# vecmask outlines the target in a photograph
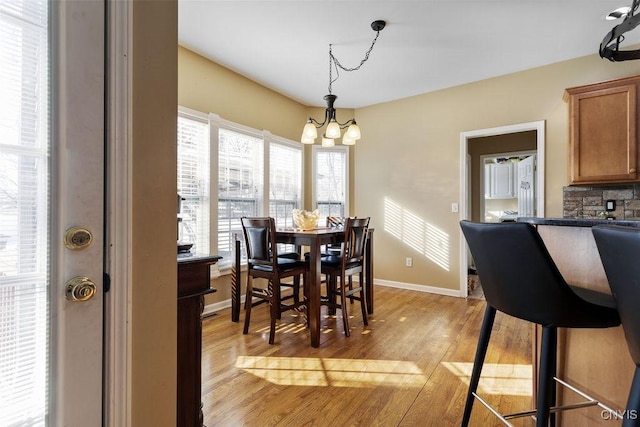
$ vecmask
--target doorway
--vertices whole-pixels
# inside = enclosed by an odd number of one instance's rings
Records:
[[[480,155],[487,155],[491,152],[480,153],[487,150],[481,147],[491,141],[502,141],[496,145],[500,147],[495,149],[494,154],[522,151],[529,151],[535,155],[536,161],[536,167],[533,178],[535,182],[534,197],[534,204],[531,208],[535,214],[531,216],[544,217],[544,191],[545,121],[537,121],[506,126],[462,132],[460,138],[460,159],[461,183],[459,220],[467,220],[480,221]],[[460,286],[459,293],[461,297],[467,297],[469,293],[469,273],[471,265],[471,257],[464,237],[460,231]],[[531,137],[535,144],[532,150],[524,149],[514,144],[509,149],[509,141],[518,139],[522,136]]]
[[[479,181],[479,206],[475,207],[479,214],[477,220],[481,222],[507,222],[514,221],[518,217],[530,217],[535,216],[535,190],[537,185],[535,181],[536,154],[534,150],[481,155],[479,161],[480,174],[470,179]],[[473,212],[474,208],[472,203],[472,218],[476,217]],[[535,138],[534,132],[531,137]]]

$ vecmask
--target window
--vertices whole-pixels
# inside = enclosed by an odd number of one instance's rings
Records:
[[[278,226],[286,227],[294,225],[291,213],[293,209],[300,208],[302,204],[301,192],[302,188],[302,150],[298,147],[293,147],[282,144],[270,144],[270,200],[269,215],[275,218]]]
[[[47,393],[49,358],[49,310],[48,293],[50,260],[48,252],[50,215],[49,210],[49,120],[48,1],[23,1],[0,2],[0,105],[0,426],[21,425],[38,426],[45,425],[48,398]]]
[[[343,217],[348,215],[348,147],[337,147],[325,148],[317,146],[313,146],[313,163],[314,167],[313,172],[314,203],[320,214],[320,222],[323,223],[327,216],[338,216]]]
[[[209,253],[210,203],[210,193],[209,126],[207,120],[196,116],[179,115],[178,120],[178,138],[177,162],[178,184],[177,188],[178,196],[182,198],[178,215],[178,241],[183,242],[193,243],[192,251]]]
[[[264,178],[264,142],[259,138],[242,133],[220,128],[218,132],[218,194],[217,253],[223,257],[222,261],[231,259],[234,239],[234,234],[241,235],[242,231],[240,218],[244,216],[255,216],[262,215],[262,206]]]
[[[194,243],[194,248],[205,248],[200,251],[214,253],[224,257],[218,264],[221,268],[231,265],[234,234],[241,236],[242,231],[240,221],[241,216],[273,216],[278,226],[289,226],[293,224],[290,210],[302,207],[303,147],[298,143],[275,136],[266,131],[259,131],[224,120],[213,114],[207,115],[180,107],[178,122],[178,193],[183,197],[182,208],[181,236],[185,242]],[[217,185],[210,186],[217,176]]]

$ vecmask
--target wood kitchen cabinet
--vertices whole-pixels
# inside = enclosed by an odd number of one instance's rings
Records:
[[[569,178],[571,184],[636,182],[640,181],[640,174],[638,173],[639,155],[637,134],[638,116],[638,86],[640,82],[640,76],[627,78],[566,89],[564,99],[569,105]]]

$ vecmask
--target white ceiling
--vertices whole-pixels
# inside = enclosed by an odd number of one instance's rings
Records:
[[[605,21],[604,16],[615,8],[631,5],[631,0],[430,0],[397,0],[377,1],[317,0],[259,1],[179,0],[179,43],[236,72],[309,106],[326,106],[322,96],[328,93],[329,67],[328,45],[333,43],[333,53],[345,67],[357,66],[376,35],[369,25],[376,19],[386,20],[387,26],[381,33],[368,62],[358,71],[340,73],[340,77],[333,85],[333,93],[337,95],[336,108],[356,108],[407,97],[596,53],[605,34],[621,21]],[[627,33],[623,47],[640,42],[640,29]]]

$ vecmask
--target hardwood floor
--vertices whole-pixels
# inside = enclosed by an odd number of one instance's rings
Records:
[[[229,309],[203,320],[202,394],[205,423],[208,427],[221,426],[454,426],[460,424],[466,391],[485,305],[481,300],[456,298],[385,287],[376,286],[376,311],[369,319],[369,326],[364,328],[357,303],[350,312],[351,337],[344,337],[341,318],[323,316],[320,348],[314,350],[309,343],[309,334],[302,319],[286,311],[278,327],[275,345],[268,345],[268,311],[265,305],[253,309],[249,335],[242,335],[243,314],[240,323],[231,323]],[[479,389],[482,396],[504,413],[530,409],[531,404],[531,326],[527,323],[498,313]],[[479,403],[475,402],[471,426],[502,425]],[[516,426],[535,425],[530,418],[513,421]]]

